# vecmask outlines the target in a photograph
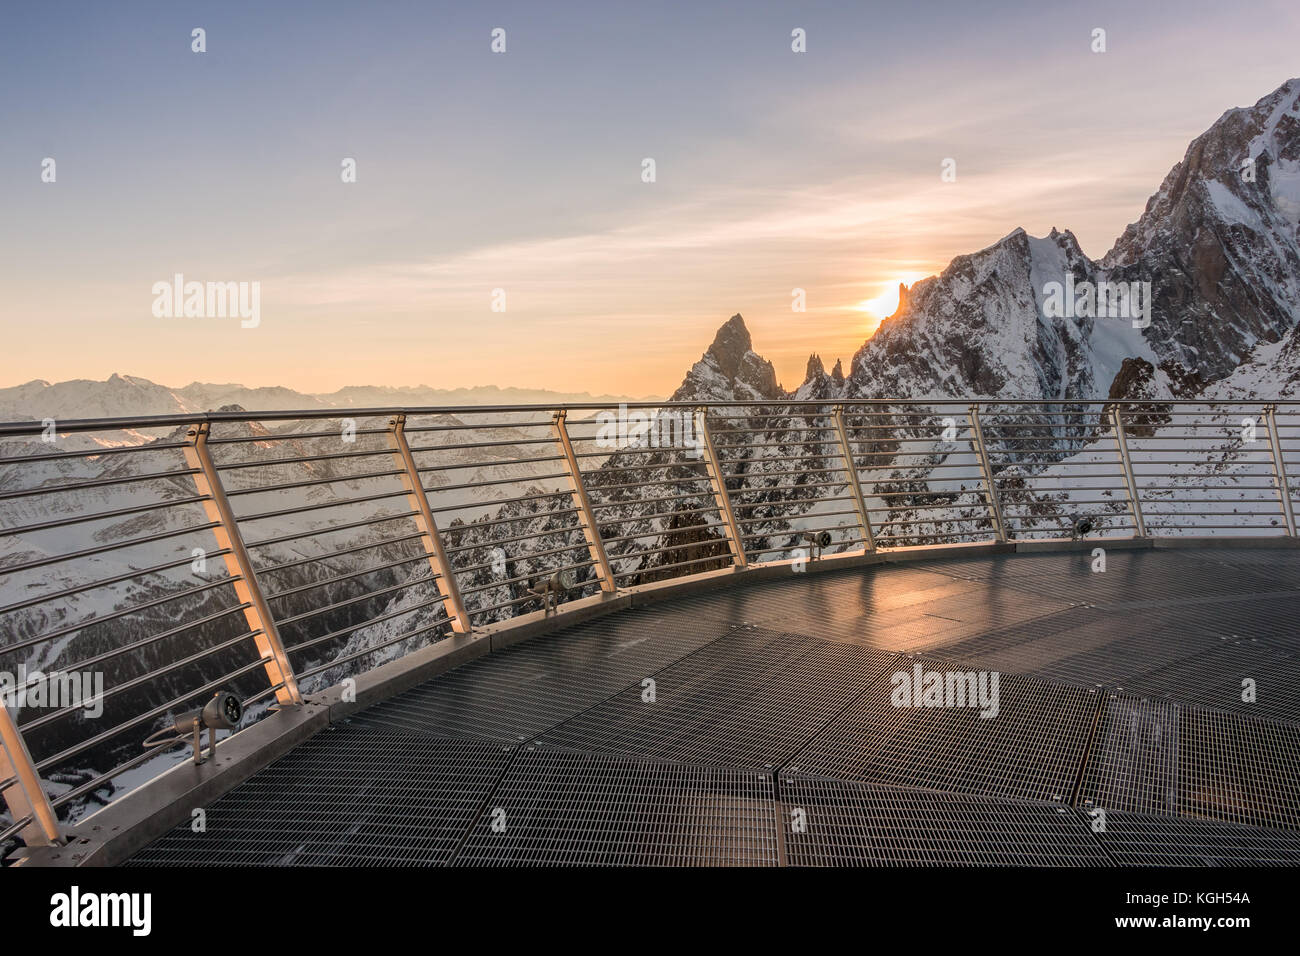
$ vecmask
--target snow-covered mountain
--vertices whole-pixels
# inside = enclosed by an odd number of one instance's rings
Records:
[[[1034,238],[1019,228],[989,248],[954,259],[940,276],[920,281],[909,290],[898,310],[854,356],[843,396],[861,398],[916,398],[961,395],[995,397],[1066,399],[1105,394],[1126,356],[1159,360],[1131,321],[1087,315],[1051,315],[1046,300],[1053,282],[1064,286],[1070,276],[1076,284],[1101,282],[1100,269],[1084,255],[1072,233],[1053,230],[1047,238]]]
[[[1039,477],[1066,490],[1048,496],[1013,489],[1031,470],[1012,453],[996,464],[1008,477],[1010,505],[1019,507],[1012,531],[1060,533],[1059,511],[1080,505],[1066,479],[1114,467],[1114,440],[1097,415],[1097,401],[1122,398],[1268,399],[1300,396],[1300,79],[1294,78],[1250,108],[1230,110],[1194,143],[1104,259],[1091,261],[1068,230],[1035,239],[1019,228],[988,248],[955,258],[941,274],[900,290],[900,305],[853,357],[847,377],[838,362],[829,374],[819,356],[810,356],[804,381],[792,391],[776,386],[769,363],[755,351],[742,319],[733,315],[672,397],[682,401],[888,399],[1031,399],[1061,401],[1061,420],[1038,433]],[[752,543],[756,549],[786,544],[785,556],[799,542],[793,533],[809,525],[842,488],[808,489],[832,462],[818,457],[816,416],[767,411],[749,438],[755,447],[730,452],[731,490],[746,503],[742,517],[770,534]],[[875,506],[909,533],[900,543],[924,543],[926,531],[987,529],[986,505],[958,483],[935,481],[938,468],[961,470],[969,466],[955,446],[926,455],[904,454],[902,442],[936,435],[938,417],[892,420],[891,442],[857,431],[858,466]],[[796,453],[805,459],[798,472],[770,482],[763,480],[763,458],[780,461]],[[1260,479],[1267,464],[1255,462],[1244,470],[1223,466],[1224,500],[1242,494],[1226,490],[1236,478]],[[1241,450],[1239,439],[1227,437],[1213,455],[1226,462]],[[1134,425],[1139,439],[1168,418],[1152,415]],[[1126,507],[1118,494],[1105,511],[1118,521]],[[1120,287],[1127,297],[1116,302],[1099,292]],[[989,424],[988,437],[999,439],[998,424]],[[1028,427],[1002,415],[1009,428]]]
[[[1292,79],[1250,108],[1229,110],[1206,132],[1191,143],[1182,162],[1174,166],[1140,218],[1126,230],[1099,265],[1120,278],[1148,278],[1154,283],[1155,316],[1143,335],[1162,360],[1174,360],[1209,381],[1230,374],[1258,344],[1278,341],[1300,317],[1300,79]]]
[[[194,383],[182,388],[172,388],[138,377],[114,374],[104,381],[76,380],[54,383],[38,380],[0,390],[0,422],[52,418],[57,421],[91,418],[135,417],[200,413],[228,405],[271,411],[328,407],[328,402],[284,388],[248,388],[244,386]]]
[[[799,397],[910,398],[969,396],[1032,399],[1084,399],[1110,395],[1127,359],[1140,360],[1161,371],[1160,384],[1168,395],[1185,394],[1232,373],[1258,346],[1278,342],[1300,319],[1300,79],[1292,79],[1250,108],[1230,110],[1192,143],[1146,207],[1101,261],[1088,260],[1070,231],[1054,231],[1039,239],[1018,228],[989,248],[954,259],[942,273],[904,289],[899,308],[854,355],[846,382],[840,384],[812,363]],[[1150,283],[1150,315],[1134,317],[1102,317],[1099,303],[1063,310],[1050,301],[1053,284],[1081,291],[1105,283]],[[700,388],[698,397],[717,395]]]
[[[709,348],[687,373],[682,384],[673,394],[671,401],[757,401],[778,399],[786,397],[777,382],[773,365],[753,351],[751,335],[738,313],[721,326]]]

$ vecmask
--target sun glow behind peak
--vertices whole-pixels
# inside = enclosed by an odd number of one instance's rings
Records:
[[[893,278],[876,283],[875,287],[880,290],[876,296],[862,300],[852,306],[852,310],[864,313],[870,317],[868,334],[874,334],[882,321],[897,311],[900,299],[899,288],[900,284],[909,287],[932,273],[910,271],[896,274]]]

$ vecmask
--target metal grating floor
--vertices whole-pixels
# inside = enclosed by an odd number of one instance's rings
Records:
[[[1253,566],[1225,564],[1241,554],[1242,550],[1162,550],[1106,548],[1106,571],[1094,572],[1091,551],[1077,551],[1036,554],[1020,553],[981,558],[944,560],[927,567],[963,580],[981,581],[1059,601],[1114,608],[1160,600],[1240,595],[1244,589],[1252,592],[1278,590],[1278,583],[1265,580]],[[1296,560],[1287,552],[1274,550],[1267,552],[1289,564]]]
[[[696,619],[673,619],[656,609],[637,609],[519,644],[472,662],[365,711],[354,720],[369,725],[444,736],[466,736],[520,743],[603,700],[727,633],[729,626]]]
[[[798,751],[859,694],[893,667],[896,656],[810,638],[744,627],[651,677],[653,688],[637,683],[617,696],[538,737],[541,746],[681,762],[772,770]]]
[[[130,862],[135,865],[290,865],[313,866],[430,865],[448,862],[506,768],[513,748],[477,741],[443,740],[346,725],[316,735],[206,808],[206,831],[197,833],[187,823],[138,853]]]
[[[1200,652],[1169,664],[1130,676],[1119,688],[1129,693],[1180,700],[1253,717],[1290,721],[1300,717],[1300,656],[1277,648],[1261,641],[1218,638],[1213,645]],[[1244,681],[1253,681],[1251,700],[1243,699]]]
[[[138,853],[132,864],[509,865],[1294,865],[1300,861],[1300,627],[1300,550],[1108,551],[1108,571],[1095,575],[1087,554],[1013,555],[870,567],[723,588],[593,620],[473,661],[379,705],[308,741],[207,808],[207,832],[181,827]],[[997,671],[998,716],[982,719],[976,707],[894,707],[895,674],[925,671]],[[1241,700],[1241,679],[1256,681],[1257,700]],[[1105,811],[1105,829],[1095,830],[1091,812]]]
[[[1122,695],[1108,695],[1080,790],[1080,805],[1135,812],[1176,814],[1279,829],[1300,830],[1300,725],[1240,716],[1172,702],[1140,699]]]
[[[1031,803],[783,774],[780,779],[786,852],[789,866],[951,866],[974,865],[1058,866],[1106,866],[1111,862],[1082,816],[1060,804]]]
[[[1253,866],[1300,866],[1300,834],[1221,822],[1107,811],[1104,830],[1096,834],[1097,840],[1116,864],[1124,866],[1169,866],[1190,867]]]
[[[776,865],[777,857],[776,811],[771,775],[727,769],[643,762],[611,756],[526,748],[522,751],[470,832],[455,864],[495,866],[528,865],[563,866]]]
[[[999,682],[999,705],[996,716],[985,718],[978,707],[901,707],[892,705],[893,680],[885,675],[783,769],[850,780],[1040,801],[1069,802],[1098,706],[1097,691],[1002,673]],[[916,658],[901,660],[900,670],[909,674],[919,665],[924,675],[933,672],[945,675],[953,666],[943,661]]]
[[[1179,746],[1176,706],[1167,702],[1146,700],[1111,694],[1104,703],[1079,791],[1079,805],[1085,808],[1095,807],[1151,813],[1177,813],[1179,808],[1178,768]]]
[[[1181,812],[1191,815],[1258,826],[1300,830],[1300,725],[1258,720],[1193,707],[1181,708],[1179,762]]]

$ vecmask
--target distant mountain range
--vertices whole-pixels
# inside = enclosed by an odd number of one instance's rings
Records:
[[[1192,395],[1266,355],[1255,350],[1284,340],[1300,321],[1300,79],[1291,79],[1250,108],[1231,109],[1192,143],[1150,199],[1141,217],[1127,228],[1102,260],[1090,260],[1067,229],[1038,239],[1018,228],[988,248],[953,259],[941,274],[900,289],[900,305],[853,357],[847,374],[839,363],[828,374],[816,354],[809,360],[805,381],[792,391],[779,386],[772,364],[756,353],[739,314],[727,322],[672,398],[684,401],[801,398],[916,398],[965,396],[1061,400],[1125,396],[1172,397]],[[483,386],[472,388],[349,386],[332,393],[304,394],[287,388],[195,383],[175,389],[138,377],[114,375],[104,382],[77,380],[53,384],[39,380],[0,390],[0,420],[89,418],[198,412],[235,404],[249,410],[632,401],[622,396]],[[1107,283],[1143,288],[1146,314],[1136,328],[1130,317],[1105,317],[1067,303],[1066,315],[1052,308],[1053,287],[1081,290]],[[1296,349],[1266,353],[1287,360]]]
[[[61,420],[102,417],[127,417],[197,413],[235,404],[249,410],[274,411],[325,408],[430,407],[535,404],[561,405],[586,402],[655,401],[658,396],[635,397],[491,386],[442,390],[425,386],[347,386],[331,393],[308,394],[281,387],[250,388],[239,384],[194,383],[175,389],[144,378],[115,374],[105,381],[76,380],[54,383],[38,380],[0,390],[0,422],[50,418]]]

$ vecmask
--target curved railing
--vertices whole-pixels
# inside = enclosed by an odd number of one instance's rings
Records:
[[[0,673],[9,707],[0,714],[0,782],[10,813],[0,824],[0,841],[47,842],[61,819],[76,820],[183,758],[184,749],[144,750],[141,742],[223,689],[245,704],[245,723],[436,640],[563,602],[705,572],[786,562],[796,569],[823,554],[1016,539],[1295,535],[1293,473],[1300,475],[1300,402],[811,401],[570,406],[564,409],[519,406],[258,412],[0,424]]]

